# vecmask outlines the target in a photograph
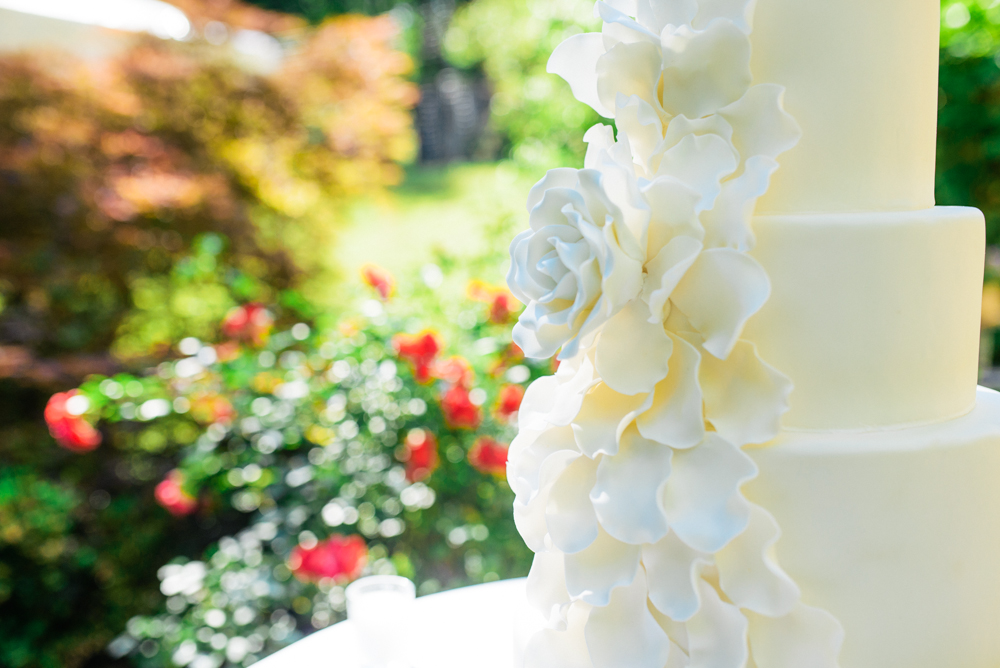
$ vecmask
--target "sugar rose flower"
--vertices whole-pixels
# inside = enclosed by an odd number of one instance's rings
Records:
[[[643,245],[650,216],[649,208],[640,196],[633,170],[612,166],[602,170],[552,169],[529,193],[530,228],[517,236],[511,246],[512,265],[508,277],[508,285],[516,298],[527,305],[514,329],[513,338],[528,357],[549,358],[562,348],[561,358],[573,357],[583,340],[635,298],[641,289],[645,251]]]
[[[183,478],[179,471],[175,470],[170,472],[164,480],[157,484],[154,493],[157,503],[173,515],[178,517],[189,515],[197,509],[199,500],[182,489]]]
[[[50,432],[60,446],[75,452],[89,452],[98,447],[102,441],[101,433],[90,424],[82,415],[89,406],[89,401],[76,390],[55,394],[49,399],[44,412],[44,417]]]
[[[308,581],[331,579],[342,582],[347,582],[358,578],[367,562],[368,552],[366,544],[360,536],[344,536],[336,534],[310,547],[297,546],[293,550],[289,560],[289,568],[300,579]]]

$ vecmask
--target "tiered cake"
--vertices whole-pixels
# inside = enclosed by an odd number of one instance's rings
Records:
[[[763,356],[795,383],[781,436],[751,454],[760,467],[760,476],[745,489],[749,498],[772,511],[784,531],[776,551],[785,570],[801,585],[804,600],[837,615],[846,631],[841,662],[844,668],[991,668],[1000,664],[1000,394],[976,388],[984,240],[983,216],[973,208],[933,207],[940,6],[938,0],[758,0],[754,35],[753,74],[786,86],[785,106],[804,130],[800,144],[785,155],[753,223],[759,244],[753,253],[769,273],[773,288],[770,300],[748,326],[745,336],[756,341]]]
[[[560,355],[560,372],[535,383],[526,394],[509,468],[519,530],[536,554],[527,594],[541,621],[517,641],[524,668],[995,668],[1000,665],[1000,394],[976,388],[984,243],[984,218],[974,209],[934,206],[939,0],[611,0],[597,3],[603,32],[572,37],[554,52],[549,69],[568,80],[576,96],[616,124],[591,129],[585,170],[552,170],[528,198],[532,226],[512,244],[511,290],[527,305],[514,337],[529,356]]]

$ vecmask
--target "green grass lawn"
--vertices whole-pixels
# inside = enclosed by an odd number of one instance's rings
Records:
[[[456,256],[481,252],[486,242],[485,229],[507,220],[515,230],[527,226],[526,197],[536,179],[519,171],[505,163],[474,164],[459,164],[443,167],[420,167],[409,170],[405,181],[380,200],[361,203],[355,206],[348,223],[338,232],[336,260],[344,278],[351,281],[365,263],[375,263],[400,276],[416,270],[431,260],[436,248]],[[504,269],[497,267],[497,276]]]

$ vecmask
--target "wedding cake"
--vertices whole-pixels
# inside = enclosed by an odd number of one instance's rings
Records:
[[[509,286],[525,305],[514,339],[530,357],[558,356],[558,373],[535,382],[524,397],[508,469],[518,529],[536,557],[526,586],[538,620],[517,637],[518,664],[526,668],[991,668],[1000,667],[1000,394],[976,388],[984,246],[984,217],[975,209],[934,206],[939,0],[609,0],[595,5],[603,30],[569,37],[553,54],[548,69],[566,79],[577,98],[609,120],[588,131],[585,169],[553,169],[529,194],[530,228],[513,240]]]

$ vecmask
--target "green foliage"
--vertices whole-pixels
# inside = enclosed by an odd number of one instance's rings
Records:
[[[1000,168],[1000,69],[993,58],[971,58],[959,59],[944,54],[941,66],[941,104],[939,114],[937,197],[940,204],[975,206],[983,210],[987,219],[988,240],[993,245],[1000,243],[1000,185],[995,176]]]
[[[516,533],[511,514],[513,499],[500,468],[485,469],[472,454],[484,436],[505,448],[514,432],[511,416],[497,411],[501,389],[524,385],[549,371],[549,363],[523,361],[510,341],[511,314],[490,300],[508,298],[506,291],[474,282],[472,294],[486,302],[461,298],[470,264],[442,257],[443,269],[423,269],[423,281],[407,281],[389,303],[370,298],[360,300],[354,315],[321,332],[300,322],[256,345],[221,336],[214,344],[187,338],[181,345],[187,357],[160,365],[148,376],[93,377],[80,388],[92,415],[103,420],[113,448],[132,453],[176,453],[178,464],[171,476],[198,505],[201,518],[238,511],[248,528],[221,540],[197,562],[180,559],[160,571],[166,611],[159,616],[134,619],[112,648],[117,654],[133,651],[151,666],[169,665],[170,656],[207,656],[244,666],[310,632],[343,618],[343,580],[293,577],[295,546],[310,546],[334,534],[360,534],[368,544],[368,573],[402,573],[416,580],[421,592],[526,574],[531,556]],[[430,329],[447,345],[436,357],[429,382],[423,382],[397,342],[399,334],[415,335]],[[441,398],[458,387],[479,418],[464,427],[457,424]],[[438,462],[422,472],[414,467],[411,443],[430,434]]]
[[[993,0],[943,0],[942,5],[942,45],[952,57],[958,58],[977,57],[993,57],[1000,46],[1000,4]]]
[[[0,665],[15,668],[40,666],[64,668],[108,663],[104,648],[135,614],[154,612],[159,602],[155,568],[176,556],[196,557],[212,542],[245,524],[245,517],[235,510],[176,521],[153,503],[153,487],[173,465],[177,448],[198,436],[181,425],[167,434],[120,427],[115,444],[82,458],[54,447],[41,419],[47,397],[90,374],[142,369],[169,355],[173,344],[184,335],[211,337],[228,309],[251,300],[276,303],[291,323],[309,315],[313,308],[303,294],[312,279],[327,287],[337,275],[329,253],[342,210],[356,197],[372,194],[401,178],[399,163],[413,154],[411,60],[393,47],[395,28],[388,19],[337,18],[300,35],[301,43],[280,71],[269,77],[246,72],[199,45],[149,40],[94,68],[62,55],[0,57],[0,475]],[[151,382],[138,373],[130,387]]]
[[[301,15],[314,22],[318,22],[330,15],[357,13],[372,15],[380,14],[388,11],[399,5],[407,5],[420,4],[409,0],[250,0],[252,4],[271,10],[288,13]]]
[[[574,99],[567,84],[557,77],[546,73],[546,63],[555,46],[573,34],[599,28],[599,23],[593,16],[593,3],[589,0],[476,0],[457,12],[445,37],[445,56],[459,67],[481,67],[490,80],[494,90],[490,121],[492,127],[506,142],[506,152],[519,163],[536,171],[558,166],[575,166],[582,162],[585,146],[581,139],[585,130],[600,120],[597,114]]]

